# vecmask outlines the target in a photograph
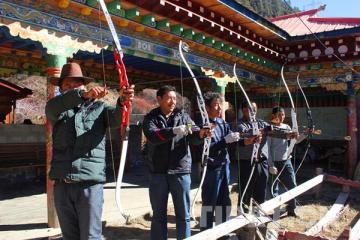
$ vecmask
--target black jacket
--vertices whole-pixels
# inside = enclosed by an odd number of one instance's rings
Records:
[[[161,113],[160,108],[155,108],[145,116],[143,124],[143,130],[148,142],[148,162],[151,173],[165,173],[170,174],[187,173],[191,173],[191,163],[192,161],[189,147],[189,143],[200,144],[203,142],[199,137],[199,128],[196,126],[187,113],[185,113],[178,109],[175,109],[172,115],[168,119]],[[193,133],[185,137],[176,136],[173,132],[173,127],[187,124],[191,124],[191,126]]]

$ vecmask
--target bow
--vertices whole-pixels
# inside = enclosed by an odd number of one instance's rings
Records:
[[[197,80],[192,70],[189,65],[184,56],[183,51],[187,52],[189,51],[189,47],[184,41],[183,43],[180,39],[179,46],[179,50],[180,56],[191,76],[195,85],[197,94],[197,103],[201,114],[203,127],[211,129],[211,125],[209,119],[208,114],[205,107],[205,104],[201,90]],[[205,177],[207,168],[207,164],[209,153],[211,141],[211,138],[207,137],[204,140],[204,142],[202,154],[201,161],[203,168],[202,178],[201,179],[200,184],[197,190],[191,205],[191,216],[195,221],[194,208],[199,191],[201,188],[203,184]]]
[[[258,122],[256,119],[256,113],[248,96],[237,76],[236,69],[236,64],[235,62],[233,69],[233,73],[238,84],[241,90],[244,95],[247,102],[249,111],[250,123],[252,127],[252,135],[254,136],[259,135],[260,131],[259,130]],[[250,183],[255,169],[255,162],[257,162],[258,158],[258,154],[260,146],[260,143],[256,142],[253,146],[252,154],[251,159],[252,169],[247,183],[241,197],[240,204],[240,213],[244,213],[243,207],[242,207],[245,194]]]
[[[306,96],[303,90],[299,81],[299,73],[297,76],[297,84],[302,94],[305,101],[306,109],[307,121],[308,125],[307,134],[307,146],[303,157],[298,167],[295,172],[295,177],[296,175],[303,163],[306,157],[311,145],[310,144],[310,140],[313,130],[314,132],[315,127],[312,116],[310,107]]]
[[[119,210],[122,216],[128,221],[130,216],[124,213],[121,203],[121,194],[120,190],[125,166],[127,152],[129,133],[130,129],[129,125],[130,119],[130,113],[131,105],[130,101],[124,101],[122,104],[122,118],[120,128],[120,134],[122,143],[121,148],[120,162],[118,172],[116,183],[115,196],[116,203]],[[110,15],[105,4],[104,0],[99,0],[100,5],[104,14],[109,28],[113,38],[114,44],[114,51],[113,49],[115,65],[118,73],[120,84],[120,89],[124,88],[129,87],[129,84],[126,72],[125,66],[122,59],[123,57],[123,51],[117,34],[113,23]]]
[[[281,78],[284,85],[288,94],[291,104],[291,113],[292,127],[291,131],[295,133],[298,133],[298,128],[296,111],[293,99],[292,98],[291,93],[287,84],[285,80],[284,73],[284,68],[285,64],[283,64],[281,70]],[[295,138],[292,138],[289,145],[286,153],[287,159],[289,158],[297,141]],[[273,182],[271,189],[271,193],[274,197],[274,188],[276,181],[278,181],[280,176],[284,170],[286,165],[284,165],[280,171],[279,171],[277,176]]]

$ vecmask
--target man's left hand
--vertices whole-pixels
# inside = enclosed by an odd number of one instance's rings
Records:
[[[213,134],[213,133],[212,129],[208,128],[202,128],[201,130],[200,128],[199,134],[200,138],[206,138],[204,137],[212,138]]]
[[[128,88],[124,87],[121,89],[120,90],[119,95],[121,100],[124,101],[133,101],[134,97],[135,90],[133,89],[135,89],[135,85],[130,85],[132,86],[126,87]]]
[[[291,139],[298,139],[299,135],[299,133],[297,132],[292,132],[288,134],[288,138]]]

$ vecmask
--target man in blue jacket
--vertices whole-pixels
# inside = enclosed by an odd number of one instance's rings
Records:
[[[103,200],[103,184],[105,180],[105,142],[106,128],[110,126],[119,126],[121,122],[122,104],[125,100],[132,100],[134,96],[134,86],[120,90],[120,95],[115,108],[106,105],[101,101],[96,101],[107,95],[108,91],[105,87],[93,87],[87,90],[85,86],[93,79],[83,76],[80,66],[76,63],[68,63],[63,66],[60,78],[50,78],[51,83],[59,87],[61,94],[53,98],[47,102],[45,110],[47,118],[53,126],[52,140],[53,144],[53,154],[49,176],[55,182],[54,189],[54,200],[57,213],[64,240],[101,240],[102,226],[101,220]]]
[[[167,239],[167,205],[169,192],[171,193],[175,210],[176,221],[177,239],[183,239],[191,236],[190,221],[190,187],[191,179],[190,177],[192,160],[189,147],[189,143],[199,144],[203,142],[202,139],[210,134],[208,129],[199,129],[194,123],[188,114],[176,107],[176,92],[174,87],[166,85],[159,88],[157,92],[157,98],[159,106],[151,111],[145,116],[143,124],[143,130],[148,142],[148,157],[150,173],[150,179],[149,192],[153,215],[151,226],[151,240],[162,240]]]
[[[200,223],[200,229],[205,230],[213,227],[214,212],[217,222],[218,223],[225,222],[229,216],[231,208],[231,202],[229,188],[228,186],[230,182],[230,168],[229,166],[230,162],[227,145],[240,140],[240,136],[238,132],[232,132],[228,123],[221,118],[222,111],[221,104],[222,100],[220,94],[213,92],[207,92],[204,96],[205,103],[210,122],[212,125],[212,136],[206,174],[202,188],[202,205]],[[240,143],[243,144],[243,139]]]

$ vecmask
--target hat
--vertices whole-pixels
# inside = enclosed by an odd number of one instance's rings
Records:
[[[49,79],[52,84],[55,85],[59,86],[64,78],[71,78],[77,80],[83,80],[83,81],[85,85],[93,81],[93,78],[85,77],[83,76],[81,68],[79,64],[74,62],[69,63],[65,64],[64,64],[62,68],[60,77],[50,77]]]

